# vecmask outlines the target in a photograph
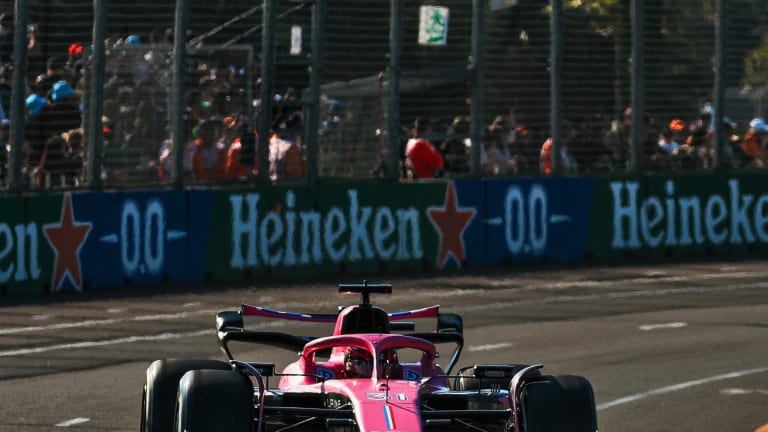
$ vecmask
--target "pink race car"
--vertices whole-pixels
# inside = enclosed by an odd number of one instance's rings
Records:
[[[204,359],[167,359],[154,361],[148,369],[142,404],[141,430],[146,432],[173,431],[183,432],[360,431],[373,432],[396,431],[428,431],[597,432],[597,420],[593,389],[586,378],[570,375],[551,376],[541,374],[541,365],[499,364],[477,364],[464,367],[452,374],[463,346],[463,322],[459,315],[439,312],[436,306],[390,314],[370,303],[370,293],[391,293],[391,284],[339,284],[339,292],[361,294],[360,304],[340,308],[337,314],[328,315],[285,312],[244,304],[239,311],[222,311],[217,316],[218,339],[227,361]],[[247,316],[335,324],[332,337],[297,336],[283,333],[246,330],[243,319]],[[250,362],[233,358],[230,344],[235,341],[275,346],[298,352],[298,359],[288,364],[278,374],[274,363]],[[435,331],[417,332],[413,320],[436,319]],[[443,367],[436,345],[452,345],[452,352]]]

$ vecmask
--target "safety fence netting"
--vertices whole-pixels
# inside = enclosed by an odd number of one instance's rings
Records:
[[[250,182],[265,174],[271,182],[408,177],[405,151],[419,124],[430,126],[420,133],[432,143],[444,162],[436,177],[547,175],[553,111],[563,113],[558,173],[584,175],[631,171],[633,146],[639,146],[641,171],[702,171],[716,168],[761,169],[768,165],[768,125],[763,121],[768,83],[768,4],[762,1],[652,0],[642,2],[643,18],[638,29],[633,2],[563,1],[562,17],[553,20],[551,0],[430,1],[330,0],[309,2],[278,0],[244,4],[237,2],[189,0],[183,75],[175,84],[174,38],[179,11],[176,2],[116,1],[26,1],[26,43],[23,144],[14,144],[10,126],[14,80],[14,38],[18,1],[0,1],[1,108],[0,183],[23,190],[91,188],[97,171],[100,186],[114,189],[179,185],[210,185]],[[94,22],[99,13],[105,13],[106,29],[103,99],[92,101]],[[632,143],[633,86],[638,82],[643,105],[641,142]],[[99,157],[88,157],[93,145],[88,135],[93,102],[101,109]],[[268,106],[261,101],[263,71],[271,71]],[[723,125],[715,124],[716,89],[722,89]],[[172,142],[173,118],[184,124],[178,146]],[[553,99],[553,68],[559,64],[560,98]],[[183,86],[183,106],[173,106],[173,84]],[[265,31],[269,26],[274,48],[265,56]],[[268,147],[266,166],[260,167],[259,146]],[[725,136],[723,152],[714,157],[720,132]],[[259,128],[262,113],[269,115],[268,132]],[[267,21],[266,7],[275,5],[273,25]],[[311,93],[312,79],[319,80],[319,98]],[[319,3],[323,6],[321,28],[315,15]],[[317,125],[309,122],[312,109],[318,113]],[[473,141],[472,122],[482,125]],[[321,62],[313,69],[313,51]],[[241,151],[254,144],[255,154]]]

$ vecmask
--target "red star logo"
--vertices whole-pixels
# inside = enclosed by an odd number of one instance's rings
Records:
[[[452,255],[459,265],[465,260],[465,246],[463,238],[463,234],[470,221],[476,216],[476,210],[472,208],[462,208],[458,207],[455,185],[452,181],[448,186],[445,201],[443,207],[430,207],[427,211],[431,221],[438,232],[440,239],[436,261],[438,268],[444,268],[449,256]]]
[[[70,193],[66,192],[59,223],[44,226],[44,232],[55,253],[55,266],[51,288],[53,292],[61,291],[61,285],[67,273],[78,292],[82,290],[81,265],[79,254],[81,248],[91,229],[92,224],[88,223],[79,224],[74,221],[71,197]]]

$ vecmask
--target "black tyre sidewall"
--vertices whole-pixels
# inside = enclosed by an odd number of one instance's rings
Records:
[[[192,432],[210,432],[215,431],[238,432],[250,432],[254,421],[254,396],[253,385],[249,378],[241,373],[234,371],[210,370],[195,370],[187,373],[180,379],[176,408],[176,418],[175,431]]]
[[[147,370],[143,396],[143,402],[141,418],[141,432],[167,432],[172,430],[174,423],[175,409],[178,385],[181,378],[187,371],[201,369],[231,370],[231,366],[226,362],[208,359],[166,359],[154,361]]]
[[[556,376],[547,375],[534,379],[524,385],[523,407],[525,418],[525,432],[597,432],[597,414],[592,386],[586,378],[573,375],[562,375]]]

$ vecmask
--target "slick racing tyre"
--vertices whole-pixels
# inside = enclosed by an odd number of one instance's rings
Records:
[[[185,374],[180,381],[176,410],[176,423],[174,431],[181,432],[250,432],[254,422],[254,393],[252,383],[248,377],[236,371],[206,370],[194,370]]]
[[[535,378],[524,386],[522,406],[525,432],[597,432],[597,414],[592,386],[585,377],[569,375],[555,376],[546,375],[541,377]]]
[[[146,382],[143,390],[140,432],[166,432],[171,431],[174,424],[174,411],[179,381],[187,371],[201,369],[231,370],[231,366],[227,362],[205,359],[167,359],[154,361],[147,370],[146,377]]]

